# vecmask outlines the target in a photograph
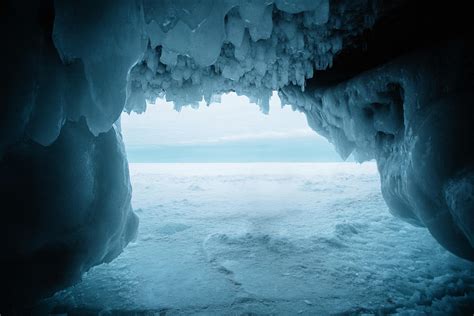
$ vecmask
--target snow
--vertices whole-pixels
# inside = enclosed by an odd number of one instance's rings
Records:
[[[253,163],[249,164],[130,164],[131,179],[134,189],[133,204],[141,219],[138,237],[114,262],[93,268],[85,275],[82,283],[58,293],[43,304],[58,311],[147,311],[164,312],[168,315],[185,314],[300,314],[307,315],[337,313],[398,313],[402,314],[472,312],[474,296],[474,265],[447,253],[425,230],[400,221],[390,215],[379,191],[379,180],[375,164],[333,163]]]

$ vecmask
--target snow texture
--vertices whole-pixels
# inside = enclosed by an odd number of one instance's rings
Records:
[[[379,180],[375,163],[333,163],[257,163],[253,164],[130,164],[131,178],[134,189],[133,203],[141,219],[138,238],[114,262],[94,268],[86,274],[82,283],[59,293],[42,304],[58,313],[132,313],[178,315],[253,315],[404,314],[472,314],[474,306],[470,305],[474,297],[474,265],[452,255],[436,243],[426,230],[400,221],[389,214],[379,190]]]

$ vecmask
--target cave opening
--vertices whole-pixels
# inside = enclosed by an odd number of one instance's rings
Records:
[[[280,109],[280,101],[275,93],[270,101],[269,115],[263,115],[257,105],[251,104],[247,98],[232,93],[223,96],[219,103],[201,104],[199,108],[184,107],[178,113],[173,104],[162,99],[147,105],[146,112],[139,114],[122,114],[121,129],[129,162],[130,178],[133,190],[132,205],[141,220],[137,236],[114,261],[93,268],[85,274],[81,283],[57,293],[41,303],[57,313],[100,313],[105,310],[119,313],[152,312],[163,314],[225,313],[230,309],[237,313],[247,311],[262,314],[276,309],[280,313],[290,313],[296,308],[304,314],[332,310],[353,313],[353,306],[360,304],[390,305],[385,312],[396,312],[399,304],[423,309],[426,298],[445,297],[435,308],[442,309],[463,297],[471,285],[471,265],[449,253],[436,243],[426,230],[400,221],[390,215],[380,192],[380,180],[375,162],[355,163],[352,158],[343,163],[330,144],[308,127],[305,116],[288,108]],[[313,152],[305,151],[309,145]]]
[[[330,143],[309,127],[303,112],[296,111],[289,106],[282,106],[281,101],[275,91],[269,101],[268,113],[264,114],[257,104],[252,103],[248,98],[231,92],[215,98],[216,102],[206,105],[203,101],[194,107],[188,106],[177,109],[173,102],[167,102],[163,99],[158,99],[152,104],[148,104],[145,113],[123,113],[120,124],[129,163],[212,163],[317,162],[338,162],[342,161]]]
[[[1,53],[5,72],[2,83],[2,118],[0,122],[0,239],[4,242],[0,265],[0,314],[71,314],[75,315],[184,314],[473,314],[474,305],[474,150],[472,145],[474,50],[468,4],[456,1],[449,4],[424,1],[338,0],[114,1],[43,1],[7,2],[2,7],[4,48]],[[214,120],[185,119],[188,108],[183,109],[180,118],[156,133],[146,129],[133,140],[129,116],[120,121],[121,112],[144,112],[148,101],[164,95],[178,109],[204,101],[209,105],[217,94],[228,91],[247,96],[268,113],[272,91],[296,112],[286,112],[284,123],[295,114],[308,119],[292,132],[247,130],[251,115],[244,111],[216,121],[217,106],[201,107],[194,114],[212,110]],[[312,130],[329,140],[343,159],[372,162],[361,164],[326,161],[335,153],[328,149],[328,155],[309,138],[320,139]],[[216,131],[202,135],[218,121],[222,128],[245,127],[247,132],[234,130],[216,137]],[[188,139],[165,140],[168,132],[184,133]],[[155,107],[150,106],[143,118],[151,118]],[[135,127],[146,127],[146,123],[135,121]],[[148,139],[156,143],[136,143]]]

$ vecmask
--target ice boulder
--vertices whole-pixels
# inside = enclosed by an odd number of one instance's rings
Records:
[[[82,274],[95,265],[113,260],[134,237],[137,229],[138,219],[131,207],[131,188],[129,180],[128,166],[120,134],[113,128],[97,137],[92,134],[83,120],[77,123],[69,122],[63,127],[59,136],[50,146],[43,146],[29,139],[16,143],[6,151],[0,165],[0,197],[2,204],[0,237],[3,244],[2,254],[0,258],[1,302],[0,307],[2,311],[10,305],[17,304],[24,307],[41,297],[52,295],[56,291],[76,283],[81,279]]]

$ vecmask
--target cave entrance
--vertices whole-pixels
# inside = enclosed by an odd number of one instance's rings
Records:
[[[220,101],[212,103],[207,107],[203,101],[198,107],[184,107],[176,111],[172,103],[159,98],[155,104],[149,104],[145,114],[122,114],[121,126],[129,162],[134,163],[241,163],[282,162],[337,162],[341,160],[330,143],[324,138],[315,133],[308,125],[304,114],[293,110],[288,106],[282,108],[276,91],[270,99],[269,115],[263,115],[258,106],[250,102],[248,98],[231,93],[222,95]]]
[[[377,169],[374,161],[360,165],[350,162],[341,162],[330,145],[308,128],[304,115],[289,108],[280,109],[276,95],[271,99],[269,115],[262,115],[256,105],[250,104],[246,98],[232,94],[222,96],[221,103],[197,109],[185,108],[179,113],[173,110],[173,105],[160,100],[143,114],[123,115],[122,131],[128,153],[131,183],[133,188],[132,205],[140,220],[137,240],[129,244],[114,261],[92,268],[78,285],[57,293],[49,302],[75,314],[79,311],[137,311],[162,315],[187,314],[291,314],[327,314],[334,311],[348,314],[364,305],[375,311],[389,299],[403,306],[409,304],[424,307],[424,296],[416,292],[420,283],[431,284],[433,275],[447,280],[434,283],[432,293],[438,293],[438,287],[450,289],[446,284],[461,276],[452,276],[454,264],[458,271],[465,271],[462,261],[446,261],[446,255],[425,230],[414,227],[391,216],[380,193]]]

